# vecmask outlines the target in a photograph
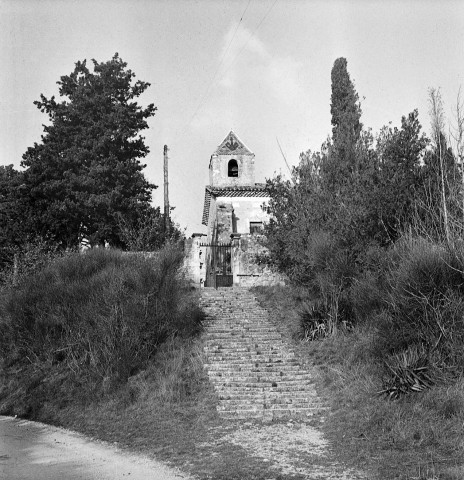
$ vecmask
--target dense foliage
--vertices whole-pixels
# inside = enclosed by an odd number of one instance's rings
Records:
[[[292,282],[306,288],[308,299],[302,305],[301,322],[305,338],[315,338],[351,328],[358,323],[368,321],[374,323],[379,334],[378,350],[382,359],[392,366],[400,358],[419,362],[421,371],[434,365],[446,370],[452,367],[460,371],[464,370],[463,356],[457,354],[464,344],[461,304],[464,265],[461,236],[463,228],[461,172],[453,151],[448,146],[441,121],[440,98],[435,90],[431,91],[433,138],[429,139],[423,132],[417,109],[403,117],[400,127],[385,126],[376,137],[362,127],[358,96],[348,73],[346,59],[338,58],[332,68],[332,135],[318,152],[303,152],[290,180],[277,176],[267,182],[271,198],[268,207],[271,218],[266,230],[271,261],[287,274]]]
[[[48,115],[50,124],[45,126],[41,143],[29,148],[23,157],[22,167],[27,167],[24,176],[28,202],[34,213],[32,220],[34,230],[43,236],[49,236],[66,246],[75,246],[83,236],[93,244],[107,242],[117,245],[120,241],[118,233],[117,215],[131,215],[138,208],[148,206],[154,186],[143,177],[140,159],[146,156],[149,150],[139,132],[148,127],[146,119],[154,115],[156,108],[151,104],[143,109],[135,101],[150,84],[138,80],[133,82],[135,75],[116,54],[109,62],[101,63],[93,60],[93,73],[89,70],[85,61],[76,63],[74,71],[70,75],[62,76],[58,83],[61,102],[41,96],[41,100],[34,102],[40,110]]]
[[[156,108],[151,104],[143,109],[137,102],[138,97],[149,87],[149,83],[134,79],[135,75],[116,53],[110,61],[100,63],[93,60],[93,69],[89,69],[85,61],[77,61],[74,71],[58,80],[60,100],[43,96],[34,104],[49,117],[41,141],[28,149],[23,156],[21,172],[11,166],[0,166],[0,271],[11,268],[15,258],[27,256],[38,245],[42,251],[74,249],[79,245],[93,246],[106,244],[123,249],[153,251],[158,249],[167,241],[175,241],[182,237],[179,227],[169,220],[168,226],[160,209],[151,205],[151,192],[156,187],[144,178],[142,160],[150,151],[141,132],[148,128],[147,120],[155,114]]]
[[[429,229],[437,239],[443,232],[439,219],[442,213],[440,194],[441,171],[444,171],[447,205],[456,217],[460,215],[458,169],[451,149],[447,148],[444,135],[441,142],[445,153],[442,169],[435,146],[422,131],[417,109],[402,118],[400,127],[385,126],[375,138],[369,130],[364,130],[360,121],[361,111],[356,91],[347,71],[347,61],[342,58],[336,60],[332,72],[332,136],[322,147],[320,152],[308,151],[300,155],[299,165],[294,168],[291,181],[278,176],[267,181],[271,199],[268,210],[273,217],[267,226],[267,235],[273,259],[292,279],[300,283],[312,282],[314,265],[312,251],[317,245],[321,235],[330,236],[330,244],[335,244],[345,252],[348,261],[353,262],[362,269],[364,253],[371,246],[387,247],[394,244],[409,227]]]
[[[21,198],[21,194],[23,190],[22,182],[23,178],[22,174],[14,169],[12,164],[7,166],[0,166],[0,270],[4,263],[8,261],[14,248],[24,242],[25,238],[24,230],[21,224],[25,220],[24,215],[17,217],[24,212],[24,204]]]
[[[200,331],[202,316],[195,298],[181,275],[183,251],[169,245],[151,257],[103,249],[92,249],[84,254],[74,253],[52,260],[33,274],[21,278],[16,288],[4,289],[0,299],[0,317],[1,329],[0,348],[3,374],[13,371],[21,371],[21,382],[30,381],[30,375],[58,382],[53,388],[63,388],[62,395],[68,395],[76,390],[82,396],[93,390],[97,392],[125,383],[129,377],[148,367],[162,344],[174,337],[190,338]],[[40,395],[51,395],[45,389]],[[60,386],[64,378],[67,384]]]

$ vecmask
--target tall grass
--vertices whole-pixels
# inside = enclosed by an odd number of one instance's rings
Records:
[[[4,249],[0,264],[0,289],[15,285],[19,283],[24,279],[43,269],[49,263],[57,258],[65,256],[69,253],[60,249],[57,245],[49,243],[40,237],[26,242],[20,246],[14,246]]]
[[[104,393],[113,390],[150,365],[163,345],[177,338],[190,339],[201,330],[202,314],[182,274],[183,251],[169,245],[152,258],[135,255],[127,255],[115,250],[95,249],[82,254],[75,253],[52,261],[42,270],[21,281],[17,287],[3,292],[1,306],[1,321],[0,353],[4,369],[17,370],[24,383],[21,388],[32,391],[45,381],[55,383],[65,396],[76,391],[83,399],[90,393]],[[43,392],[45,396],[54,389],[49,385]],[[9,393],[5,389],[0,395]]]
[[[386,359],[386,364],[395,376],[402,369],[409,373],[427,370],[438,378],[460,375],[464,369],[464,249],[461,243],[451,244],[434,242],[427,238],[407,236],[398,242],[389,254],[393,259],[388,275],[388,289],[386,289],[382,314],[375,317],[378,331],[376,350],[379,357]],[[404,374],[399,377],[404,379]]]
[[[322,256],[314,249],[315,274],[313,281],[326,288],[326,292],[336,284],[343,287],[339,294],[338,309],[348,302],[347,313],[352,316],[347,326],[342,323],[343,315],[340,309],[337,316],[339,327],[333,328],[334,315],[329,308],[325,308],[327,296],[321,288],[305,291],[300,287],[292,289],[255,290],[260,299],[279,319],[281,324],[292,330],[296,348],[303,361],[318,365],[320,376],[318,383],[319,390],[331,407],[331,414],[327,417],[324,428],[339,459],[355,467],[365,466],[372,478],[387,479],[456,480],[464,478],[464,445],[463,440],[464,402],[464,244],[459,238],[449,242],[408,233],[387,250],[374,246],[365,252],[351,271],[351,278],[344,282],[349,273],[337,278],[337,271],[330,262],[315,262]],[[337,249],[337,245],[329,244],[326,250]]]
[[[373,246],[362,253],[355,262],[351,261],[342,247],[329,236],[315,232],[309,241],[309,251],[312,279],[308,284],[306,295],[300,295],[299,308],[300,323],[298,336],[308,341],[345,333],[358,325],[369,324],[375,329],[376,335],[373,347],[377,359],[383,361],[386,378],[390,377],[395,395],[428,387],[435,381],[464,372],[464,243],[459,240],[450,242],[406,234],[388,249]]]
[[[391,379],[392,375],[386,364],[393,366],[396,357],[415,348],[417,336],[412,337],[414,342],[401,347],[396,342],[399,332],[416,326],[409,326],[408,319],[397,319],[396,332],[393,328],[387,333],[380,327],[380,323],[391,321],[380,317],[389,314],[386,309],[395,298],[395,293],[384,291],[385,300],[381,308],[376,301],[372,317],[368,315],[348,329],[339,329],[337,333],[310,341],[302,335],[305,326],[301,317],[301,308],[309,296],[299,287],[261,287],[253,289],[259,300],[271,313],[276,325],[283,333],[292,332],[288,337],[293,339],[295,351],[302,363],[315,366],[317,391],[332,409],[322,425],[337,459],[349,466],[363,469],[369,478],[405,480],[422,479],[461,480],[464,476],[463,460],[464,456],[463,430],[464,420],[464,374],[456,371],[451,375],[436,376],[433,386],[419,391],[409,390],[408,395],[400,395],[393,402],[391,396],[379,395]],[[398,264],[389,259],[392,274],[406,260],[395,252],[396,260],[403,258]],[[454,326],[446,332],[456,340]],[[464,348],[455,343],[456,353],[460,354]],[[415,243],[401,248],[419,248]],[[413,253],[402,252],[410,259]],[[389,348],[396,348],[395,353],[389,353]]]

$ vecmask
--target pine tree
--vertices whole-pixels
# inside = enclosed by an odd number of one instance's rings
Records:
[[[334,63],[331,73],[332,88],[331,101],[332,145],[330,150],[329,169],[330,180],[329,184],[335,185],[341,182],[352,173],[356,174],[357,170],[356,151],[356,146],[362,130],[362,125],[360,121],[361,115],[361,110],[357,93],[351,80],[347,68],[347,60],[344,58],[338,58]]]
[[[34,213],[34,233],[52,239],[65,247],[76,245],[83,236],[93,244],[107,242],[117,245],[121,244],[118,220],[121,215],[127,219],[134,212],[149,205],[152,189],[157,187],[147,181],[142,172],[145,166],[139,161],[150,152],[140,132],[148,127],[147,119],[155,114],[156,109],[152,103],[143,109],[135,100],[149,87],[149,83],[134,80],[135,75],[119,57],[116,53],[110,61],[101,64],[93,60],[93,73],[86,67],[86,61],[78,61],[73,72],[58,81],[59,93],[63,99],[60,103],[52,96],[49,100],[42,94],[40,101],[34,102],[40,110],[48,115],[50,124],[44,127],[41,143],[29,148],[23,156],[24,181],[27,188],[29,204]]]

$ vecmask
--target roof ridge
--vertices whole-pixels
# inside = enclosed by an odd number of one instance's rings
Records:
[[[206,188],[210,190],[249,190],[253,189],[260,190],[266,188],[266,184],[264,183],[256,183],[253,185],[227,185],[221,186],[207,185]]]
[[[252,151],[246,146],[242,140],[240,140],[236,133],[232,129],[230,131],[221,143],[217,148],[213,154],[231,155],[238,154],[243,154],[254,155]]]

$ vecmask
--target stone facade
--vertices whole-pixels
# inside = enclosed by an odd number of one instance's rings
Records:
[[[234,286],[248,287],[257,286],[282,285],[286,283],[282,275],[272,269],[266,264],[261,261],[262,257],[266,255],[267,249],[261,244],[264,239],[263,235],[253,235],[249,234],[235,237],[233,243],[232,252],[233,262]]]
[[[203,224],[207,226],[207,235],[200,238],[198,233],[186,242],[186,265],[193,283],[198,286],[208,284],[214,276],[213,271],[231,272],[226,274],[232,286],[270,285],[284,282],[283,278],[274,272],[267,266],[256,262],[257,256],[262,255],[267,250],[262,245],[262,228],[269,218],[267,213],[263,207],[269,199],[264,184],[255,183],[254,162],[254,155],[235,134],[231,131],[212,155],[209,166],[210,184],[205,189],[205,199],[203,215]],[[202,247],[201,244],[227,244],[232,246],[226,255],[215,253],[214,247]],[[229,263],[223,269],[224,261]]]
[[[206,252],[205,253],[206,248],[201,246],[205,238],[205,234],[198,233],[194,233],[191,238],[185,240],[184,247],[185,256],[184,259],[184,268],[188,278],[193,285],[199,287],[204,285],[206,274],[205,258]]]
[[[209,170],[210,170],[210,185],[219,187],[228,186],[248,186],[254,184],[254,155],[251,156],[247,154],[237,155],[218,155],[214,154],[211,158]],[[229,163],[234,160],[237,162],[238,168],[238,177],[232,177],[228,175],[228,171]]]
[[[231,199],[230,198],[233,211],[233,217],[234,229],[232,233],[250,234],[250,224],[255,223],[259,223],[263,224],[267,222],[269,218],[269,216],[265,210],[263,210],[263,205],[267,203],[267,197],[241,197],[243,198]]]
[[[209,167],[210,185],[214,187],[222,187],[253,186],[255,183],[254,154],[241,142],[232,130],[211,156]],[[238,169],[233,172],[233,168],[228,168],[233,166],[235,161]]]

